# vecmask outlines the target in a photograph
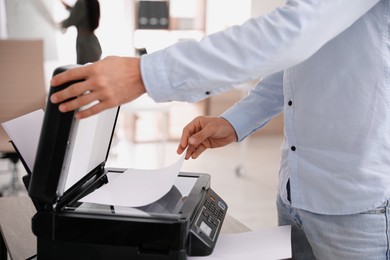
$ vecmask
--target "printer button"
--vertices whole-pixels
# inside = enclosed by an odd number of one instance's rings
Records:
[[[226,208],[226,206],[223,202],[219,201],[218,202],[218,206],[223,210],[227,209]]]

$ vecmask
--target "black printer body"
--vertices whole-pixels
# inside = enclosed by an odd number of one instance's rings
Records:
[[[81,122],[75,121],[73,112],[63,113],[59,112],[58,105],[51,103],[49,97],[47,104],[33,170],[28,180],[28,192],[38,211],[32,218],[32,229],[37,238],[37,259],[143,259],[147,260],[186,259],[187,255],[194,256],[202,256],[211,254],[220,232],[227,209],[227,205],[210,187],[210,174],[180,173],[174,185],[167,194],[155,202],[145,206],[136,208],[128,208],[109,205],[79,202],[81,198],[109,182],[112,177],[122,173],[125,169],[106,168],[105,163],[107,159],[119,110],[119,107],[102,112],[93,127],[97,130],[89,143],[93,146],[87,149],[91,155],[84,151],[77,155],[79,149],[77,145],[78,135]],[[72,163],[78,165],[83,164],[81,158],[88,161],[86,168],[81,167],[81,172],[72,177]],[[70,85],[70,83],[51,89],[49,95]],[[67,66],[55,69],[54,75],[67,69]]]

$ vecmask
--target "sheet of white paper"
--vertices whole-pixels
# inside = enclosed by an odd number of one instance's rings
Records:
[[[188,260],[235,260],[239,259],[252,260],[264,259],[268,260],[275,259],[282,259],[291,258],[291,225],[271,228],[261,229],[242,233],[230,234],[220,234],[216,245],[213,252],[210,256],[202,257],[188,257]]]
[[[14,143],[28,167],[31,172],[34,165],[37,148],[43,121],[44,115],[44,110],[37,110],[35,111],[9,121],[2,123],[2,126],[10,138]]]
[[[185,152],[177,161],[170,166],[160,169],[147,170],[139,169],[128,169],[107,184],[81,199],[80,202],[85,202],[103,204],[126,207],[139,207],[147,205],[156,201],[165,195],[172,187],[179,173],[184,160]]]

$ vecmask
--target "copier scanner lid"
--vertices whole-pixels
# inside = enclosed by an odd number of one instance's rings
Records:
[[[69,82],[64,85],[50,88],[49,95],[47,101],[43,123],[37,150],[35,162],[29,186],[29,194],[31,198],[35,199],[44,204],[52,204],[75,184],[83,179],[89,173],[103,169],[108,156],[111,143],[119,110],[119,107],[111,108],[91,117],[81,120],[76,120],[74,117],[75,111],[63,113],[58,110],[59,104],[53,104],[50,100],[50,96],[54,93],[66,88],[76,82]],[[58,67],[54,72],[53,76],[68,69],[70,66]]]

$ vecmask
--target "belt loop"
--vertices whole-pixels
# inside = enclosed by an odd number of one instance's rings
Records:
[[[291,198],[290,183],[290,179],[288,179],[286,186],[287,194],[287,198],[290,203],[291,203]]]

